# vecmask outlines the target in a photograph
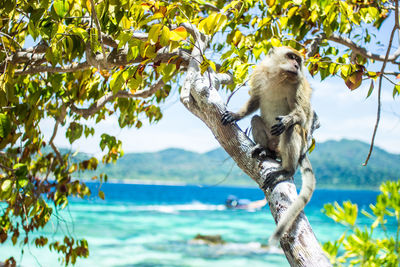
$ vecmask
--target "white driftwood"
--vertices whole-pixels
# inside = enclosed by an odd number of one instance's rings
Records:
[[[219,77],[224,79],[223,83],[226,83],[227,76],[223,76],[215,75],[211,70],[201,75],[199,68],[199,64],[202,60],[202,55],[208,44],[208,40],[194,29],[190,29],[196,33],[192,34],[196,41],[196,46],[191,55],[192,57],[188,65],[187,74],[181,92],[181,101],[187,109],[203,121],[210,129],[215,137],[221,145],[234,160],[241,169],[248,175],[262,188],[266,175],[270,172],[272,167],[277,167],[279,163],[273,160],[266,160],[261,162],[251,157],[249,151],[255,145],[236,124],[232,124],[224,126],[221,122],[221,117],[225,109],[225,105],[217,91],[220,83]],[[288,233],[283,236],[280,242],[282,248],[291,266],[319,267],[332,266],[323,251],[313,232],[303,211],[297,219]],[[283,213],[291,204],[297,196],[295,185],[291,182],[282,182],[275,187],[271,193],[269,190],[263,190],[269,204],[271,212],[277,222]]]

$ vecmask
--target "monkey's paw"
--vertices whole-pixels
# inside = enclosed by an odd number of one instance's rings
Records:
[[[252,159],[253,158],[257,158],[261,160],[266,160],[264,159],[269,158],[276,159],[277,157],[276,153],[275,151],[271,151],[270,149],[262,147],[260,144],[257,144],[253,147],[252,147],[250,151]]]
[[[277,123],[271,127],[271,134],[276,136],[280,135],[285,131],[286,127],[284,118],[286,117],[284,116],[279,116],[275,118],[278,122],[279,123]]]
[[[233,122],[237,121],[237,119],[234,113],[229,111],[225,111],[222,116],[222,117],[221,121],[223,125],[226,125]]]
[[[252,146],[250,153],[251,153],[251,157],[254,158],[265,159],[267,156],[267,152],[260,144],[256,144],[253,148]]]
[[[289,173],[285,170],[280,169],[282,168],[273,168],[276,170],[272,171],[269,170],[272,170],[270,169],[267,170],[271,171],[265,176],[265,180],[263,184],[263,189],[268,189],[268,188],[272,190],[277,184],[283,181],[289,180],[290,178]]]

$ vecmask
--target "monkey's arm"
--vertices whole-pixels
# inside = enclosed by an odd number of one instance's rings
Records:
[[[229,123],[237,121],[250,114],[257,110],[259,108],[260,100],[258,96],[251,96],[250,98],[242,108],[236,113],[228,111],[225,111],[222,117],[221,121],[223,125],[225,125]]]
[[[277,123],[271,127],[271,135],[279,135],[283,133],[287,128],[295,124],[299,124],[301,126],[305,129],[309,129],[309,125],[307,125],[311,117],[311,107],[309,101],[306,96],[301,97],[297,96],[297,97],[291,99],[287,99],[289,106],[292,111],[288,115],[276,117]]]

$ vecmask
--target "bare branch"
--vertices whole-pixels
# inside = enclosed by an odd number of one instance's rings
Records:
[[[25,70],[15,71],[15,75],[21,75],[34,74],[46,72],[53,73],[65,73],[78,71],[88,69],[92,66],[87,62],[82,62],[84,63],[72,63],[72,64],[60,67],[54,67],[45,65],[41,66],[37,66],[31,67]]]
[[[133,97],[137,97],[146,98],[152,95],[157,91],[161,89],[165,84],[163,80],[161,78],[156,84],[152,85],[149,89],[145,89],[137,91],[131,96]]]
[[[328,37],[326,39],[343,45],[351,49],[352,51],[365,57],[371,59],[378,61],[390,62],[394,62],[400,55],[400,48],[399,48],[391,55],[385,55],[385,56],[373,53],[355,43],[350,39],[346,37],[341,36],[337,34],[334,33]]]
[[[103,33],[102,34],[103,42],[104,44],[113,48],[117,48],[118,46],[118,41],[115,40],[110,36]]]
[[[45,65],[36,66],[32,66],[25,70],[19,70],[15,71],[15,75],[21,75],[34,74],[46,72],[55,73],[62,73],[73,72],[88,69],[93,65],[86,61],[85,62],[77,63],[75,62],[71,64],[65,66],[57,67]],[[183,67],[187,66],[190,59],[190,53],[185,49],[177,49],[176,51],[169,53],[168,48],[157,50],[157,55],[153,62],[167,62],[173,57],[178,57],[182,60],[181,65]],[[127,55],[127,51],[120,51],[113,54],[110,54],[107,60],[107,65],[112,67],[127,66],[125,65],[136,64],[142,62],[144,58],[138,57],[132,61],[127,61],[126,57]],[[98,58],[94,58],[95,63],[91,62],[94,64],[98,62]],[[9,62],[14,64],[13,60]],[[102,55],[99,56],[102,57]]]
[[[362,164],[365,166],[367,165],[373,150],[374,144],[375,139],[377,131],[379,125],[381,109],[381,95],[382,85],[383,75],[380,75],[379,79],[378,94],[378,101],[377,116],[375,125],[371,142],[369,151],[366,159],[364,163]],[[382,67],[380,73],[384,73],[385,68],[390,56],[389,55],[396,30],[397,32],[400,28],[399,23],[399,5],[398,0],[396,0],[395,3],[396,6],[395,11],[395,24],[392,30],[390,37],[389,42],[384,61],[383,62]]]
[[[186,106],[190,105],[190,97],[191,87],[193,84],[193,79],[196,77],[200,70],[199,66],[203,60],[203,54],[207,46],[210,38],[206,36],[196,29],[191,24],[187,23],[180,24],[188,30],[186,31],[190,31],[198,47],[193,47],[187,73],[185,79],[184,83],[181,90],[181,102]]]
[[[218,73],[217,76],[217,78],[221,84],[232,84],[233,82],[233,75],[229,73]]]
[[[119,91],[115,94],[112,92],[109,93],[100,98],[97,102],[93,103],[89,108],[80,108],[76,107],[73,103],[70,105],[71,111],[78,114],[82,116],[86,119],[100,110],[109,102],[113,101],[117,98],[133,98],[137,97],[146,98],[154,94],[158,90],[162,88],[165,84],[161,78],[158,82],[153,85],[148,89],[140,90],[133,94],[128,91]]]

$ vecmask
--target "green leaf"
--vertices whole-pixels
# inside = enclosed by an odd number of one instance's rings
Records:
[[[163,26],[160,39],[160,44],[163,46],[167,46],[169,44],[170,38],[170,30],[167,28],[169,27]]]
[[[371,94],[373,92],[374,86],[374,82],[371,78],[371,82],[369,90],[367,94],[367,98],[366,96],[367,99]]]
[[[312,142],[308,150],[309,153],[311,153],[315,148],[316,143],[314,138],[312,138]]]
[[[7,137],[11,130],[11,122],[9,118],[5,115],[6,114],[0,113],[0,138],[4,138]]]
[[[5,180],[4,180],[1,187],[2,191],[5,192],[9,191],[9,189],[10,189],[12,185],[12,181],[9,179]]]
[[[18,179],[18,185],[23,188],[24,187],[27,185],[29,180],[26,178],[21,178],[23,179]]]
[[[400,95],[400,84],[396,84],[394,87],[393,92],[393,97],[397,96],[395,95]]]
[[[115,93],[119,91],[122,87],[123,86],[125,81],[124,80],[122,75],[122,72],[115,72],[112,76],[112,80],[110,82],[110,89]]]
[[[348,78],[347,77],[351,72],[351,66],[349,65],[343,65],[339,68],[341,69],[341,73],[344,78]]]
[[[105,199],[105,195],[103,191],[99,190],[98,195],[103,201]]]
[[[56,0],[53,5],[55,11],[58,16],[62,18],[68,13],[69,9],[69,4],[67,0]]]
[[[67,128],[66,136],[71,144],[75,141],[80,138],[83,132],[83,126],[80,124],[76,122],[71,122],[68,129]]]
[[[18,163],[13,166],[13,169],[16,170],[15,173],[17,177],[25,178],[27,176],[28,172],[28,168],[26,164]]]
[[[148,39],[151,45],[157,44],[160,31],[163,26],[160,24],[156,24],[151,27],[151,28],[148,35]]]

